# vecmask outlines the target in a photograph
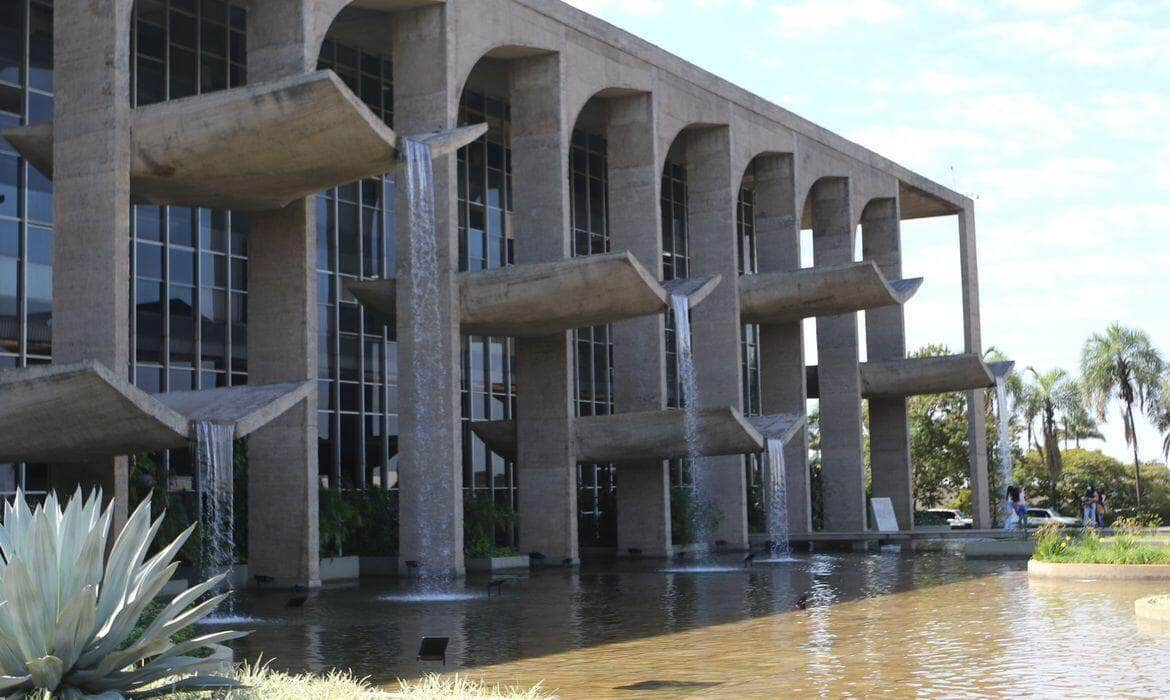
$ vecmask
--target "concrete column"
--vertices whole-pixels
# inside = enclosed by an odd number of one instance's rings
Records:
[[[576,461],[573,436],[574,398],[571,333],[564,332],[537,338],[517,338],[515,342],[517,373],[517,468],[519,493],[520,543],[523,550],[543,553],[553,561],[578,558]],[[560,53],[512,61],[510,73],[514,213],[513,222],[516,240],[516,263],[522,265],[570,258],[568,159],[569,129],[566,125],[563,64]]]
[[[799,270],[800,266],[800,205],[796,200],[794,168],[792,155],[762,156],[755,161],[756,227],[759,267],[761,273]],[[761,326],[760,356],[763,412],[805,415],[807,411],[807,392],[802,323]],[[812,530],[808,454],[808,431],[804,430],[787,444],[785,454],[789,528],[791,533],[806,533]]]
[[[460,393],[461,339],[459,326],[457,213],[456,192],[457,183],[456,154],[433,160],[436,247],[439,265],[439,327],[426,335],[438,334],[437,345],[416,336],[412,309],[401,307],[398,320],[400,487],[400,561],[420,561],[425,553],[432,568],[441,568],[453,575],[464,574],[463,535],[463,474]],[[395,129],[400,134],[422,133],[456,126],[458,97],[449,60],[449,30],[444,5],[424,7],[394,15],[394,71]],[[411,241],[406,187],[396,187],[397,277],[403,294],[407,294],[417,253]]]
[[[865,496],[857,317],[855,313],[817,318],[817,334],[820,396],[822,480],[824,492],[824,530],[837,532],[858,532],[866,529],[866,509]],[[853,261],[855,222],[850,204],[849,181],[844,178],[826,178],[817,182],[811,190],[812,206],[814,259],[817,266]]]
[[[91,359],[99,361],[120,376],[128,375],[129,349],[129,276],[130,152],[129,53],[132,0],[118,0],[102,3],[60,2],[54,11],[55,96],[54,101],[54,203],[52,349],[54,363],[63,364]],[[53,465],[50,471],[51,486],[65,492],[77,486],[101,486],[107,499],[115,498],[115,529],[125,522],[128,504],[127,458],[119,458],[81,465]]]
[[[293,203],[281,210],[250,215],[248,281],[248,373],[252,385],[317,379],[317,313],[315,205],[312,197]],[[248,486],[249,570],[256,575],[272,576],[275,586],[319,586],[318,516],[317,397],[315,390],[297,406],[250,437]],[[311,11],[310,0],[281,3],[262,2],[255,5],[249,18],[249,45],[258,49],[250,52],[248,80],[253,84],[310,71],[316,66],[305,47],[304,19]]]
[[[686,135],[687,186],[690,276],[721,274],[723,279],[704,303],[691,313],[694,359],[700,402],[705,407],[728,405],[743,409],[741,370],[741,325],[739,311],[736,216],[738,194],[742,173],[732,173],[730,128],[719,127],[692,132]],[[699,478],[723,517],[712,539],[726,542],[732,548],[746,548],[748,544],[746,477],[741,456],[726,456],[702,459]]]
[[[970,484],[972,492],[972,515],[975,528],[988,528],[992,526],[989,488],[985,402],[984,389],[979,389],[967,392],[969,457],[970,465]],[[958,214],[960,245],[965,352],[982,354],[980,307],[977,250],[973,204]]]
[[[660,196],[661,176],[657,132],[657,106],[652,95],[642,94],[608,100],[606,120],[610,238],[613,251],[629,250],[647,268],[661,277],[662,252]],[[622,464],[617,472],[617,528],[618,552],[623,554],[634,548],[646,556],[666,557],[671,555],[670,484],[667,462],[658,460],[641,463]],[[665,409],[666,385],[664,315],[654,315],[613,324],[615,409],[618,413]]]
[[[910,456],[909,428],[906,397],[892,398],[874,398],[869,400],[870,445],[872,497],[887,497],[891,499],[900,530],[913,529],[913,474]],[[889,280],[902,278],[900,220],[898,200],[891,198],[871,202],[862,214],[863,258],[874,262]],[[906,350],[903,306],[898,305],[867,310],[865,314],[868,359],[872,361],[904,359]]]

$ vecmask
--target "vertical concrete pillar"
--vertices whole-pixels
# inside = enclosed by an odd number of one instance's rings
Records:
[[[731,165],[731,132],[725,126],[686,133],[687,188],[690,266],[691,276],[721,274],[723,279],[704,303],[691,313],[694,360],[700,400],[703,406],[732,406],[743,409],[740,357],[742,328],[739,312],[737,253],[737,199],[742,173],[733,173]],[[713,538],[735,548],[746,548],[748,544],[747,518],[746,475],[739,455],[703,459],[705,488],[722,516]]]
[[[988,528],[992,526],[989,488],[985,402],[984,389],[977,389],[966,393],[968,414],[968,430],[970,473],[970,485],[972,492],[972,516],[975,528]],[[976,237],[973,204],[958,214],[960,245],[965,351],[982,355],[980,305]]]
[[[769,155],[755,160],[756,230],[760,273],[800,270],[800,205],[796,200],[794,162],[792,155]],[[804,341],[802,323],[761,325],[760,355],[763,413],[807,414],[807,377],[805,369]],[[785,452],[789,529],[793,534],[810,532],[812,528],[808,460],[808,433],[807,428],[787,444]]]
[[[521,548],[542,553],[554,561],[578,560],[576,469],[573,434],[574,398],[571,333],[565,332],[538,338],[515,339],[517,375],[517,463]],[[565,111],[564,67],[560,53],[513,60],[510,72],[514,216],[517,265],[554,261],[570,258],[569,229],[568,134]]]
[[[653,95],[641,94],[607,100],[606,123],[610,238],[613,251],[629,250],[646,268],[661,278],[662,244],[660,197],[661,176],[657,132],[657,109]],[[666,557],[671,555],[670,480],[666,461],[657,460],[640,463],[623,463],[617,471],[617,537],[619,554],[636,548],[646,556]],[[617,413],[662,410],[666,402],[666,381],[664,315],[654,315],[613,324],[615,405]]]
[[[430,554],[431,567],[440,567],[453,575],[463,575],[463,476],[460,395],[461,341],[458,312],[457,172],[456,154],[438,158],[433,162],[436,247],[439,267],[439,327],[426,335],[438,334],[437,345],[416,336],[412,310],[403,307],[398,317],[400,488],[400,561],[420,560],[424,542],[438,543],[438,551]],[[396,13],[394,24],[394,72],[395,130],[401,134],[423,133],[456,126],[459,97],[449,59],[449,30],[445,6],[438,5]],[[408,285],[418,253],[412,245],[406,187],[397,187],[396,192],[397,279]]]
[[[313,198],[306,198],[279,210],[249,215],[248,334],[249,383],[256,384],[317,379],[317,311],[315,207]],[[249,534],[249,569],[253,574],[273,577],[276,586],[319,586],[317,416],[315,391],[295,407],[251,436],[249,444],[248,502]],[[310,0],[281,3],[257,2],[249,19],[249,82],[262,82],[313,70],[316,57],[311,56],[305,22],[313,9]]]
[[[914,509],[907,406],[906,397],[874,398],[869,400],[869,417],[872,496],[876,498],[886,497],[891,499],[900,530],[912,530]],[[873,200],[862,213],[863,258],[874,262],[885,276],[892,281],[902,277],[899,204],[896,198]],[[867,354],[870,361],[904,359],[906,351],[904,317],[904,308],[899,305],[866,310],[865,314]]]
[[[52,353],[56,364],[96,359],[120,376],[127,376],[129,357],[129,283],[130,141],[129,65],[131,0],[117,0],[103,3],[59,3],[53,12],[55,76],[53,169],[55,232],[53,243]],[[115,528],[125,522],[128,503],[127,458],[120,457],[95,463],[55,465],[50,469],[51,486],[63,491],[82,486],[101,485],[106,497],[116,499]]]
[[[856,313],[817,318],[817,336],[820,398],[822,478],[824,493],[824,527],[826,531],[855,532],[866,530],[866,518],[857,318]],[[844,178],[825,178],[815,184],[811,191],[814,257],[816,265],[848,263],[853,260],[855,225],[850,202],[849,181]]]

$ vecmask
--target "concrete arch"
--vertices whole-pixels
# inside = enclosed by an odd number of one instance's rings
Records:
[[[612,85],[598,89],[586,94],[582,92],[581,96],[568,95],[566,102],[566,114],[569,118],[566,125],[570,132],[576,127],[586,109],[594,102],[638,96],[652,96],[653,94],[649,89],[631,84]]]

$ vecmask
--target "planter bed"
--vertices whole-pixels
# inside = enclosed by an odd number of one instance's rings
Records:
[[[1170,565],[1100,564],[1043,562],[1032,559],[1028,563],[1028,572],[1030,576],[1045,578],[1091,580],[1170,580]]]

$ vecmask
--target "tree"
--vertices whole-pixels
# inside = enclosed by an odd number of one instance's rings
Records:
[[[1120,403],[1126,441],[1133,451],[1134,484],[1136,505],[1140,509],[1142,505],[1142,485],[1139,455],[1133,408],[1136,402],[1143,411],[1149,411],[1157,394],[1164,361],[1144,331],[1124,327],[1114,322],[1102,333],[1095,333],[1087,340],[1082,351],[1081,370],[1085,396],[1099,420],[1106,420],[1106,413],[1109,403],[1115,399]]]
[[[1098,424],[1082,401],[1074,401],[1062,418],[1060,430],[1061,437],[1067,450],[1071,441],[1076,449],[1080,449],[1082,440],[1104,440],[1104,435],[1100,432]]]
[[[1020,405],[1028,430],[1029,439],[1040,456],[1049,474],[1051,487],[1049,494],[1051,502],[1055,503],[1057,499],[1055,488],[1063,467],[1062,456],[1059,441],[1059,423],[1061,418],[1075,412],[1080,397],[1077,387],[1067,371],[1058,368],[1041,373],[1034,368],[1028,367],[1029,376],[1021,388]],[[1039,431],[1033,428],[1038,423]]]
[[[1162,375],[1156,399],[1152,403],[1150,416],[1159,432],[1163,434],[1163,442],[1162,447],[1163,459],[1170,461],[1170,368],[1165,368]]]

